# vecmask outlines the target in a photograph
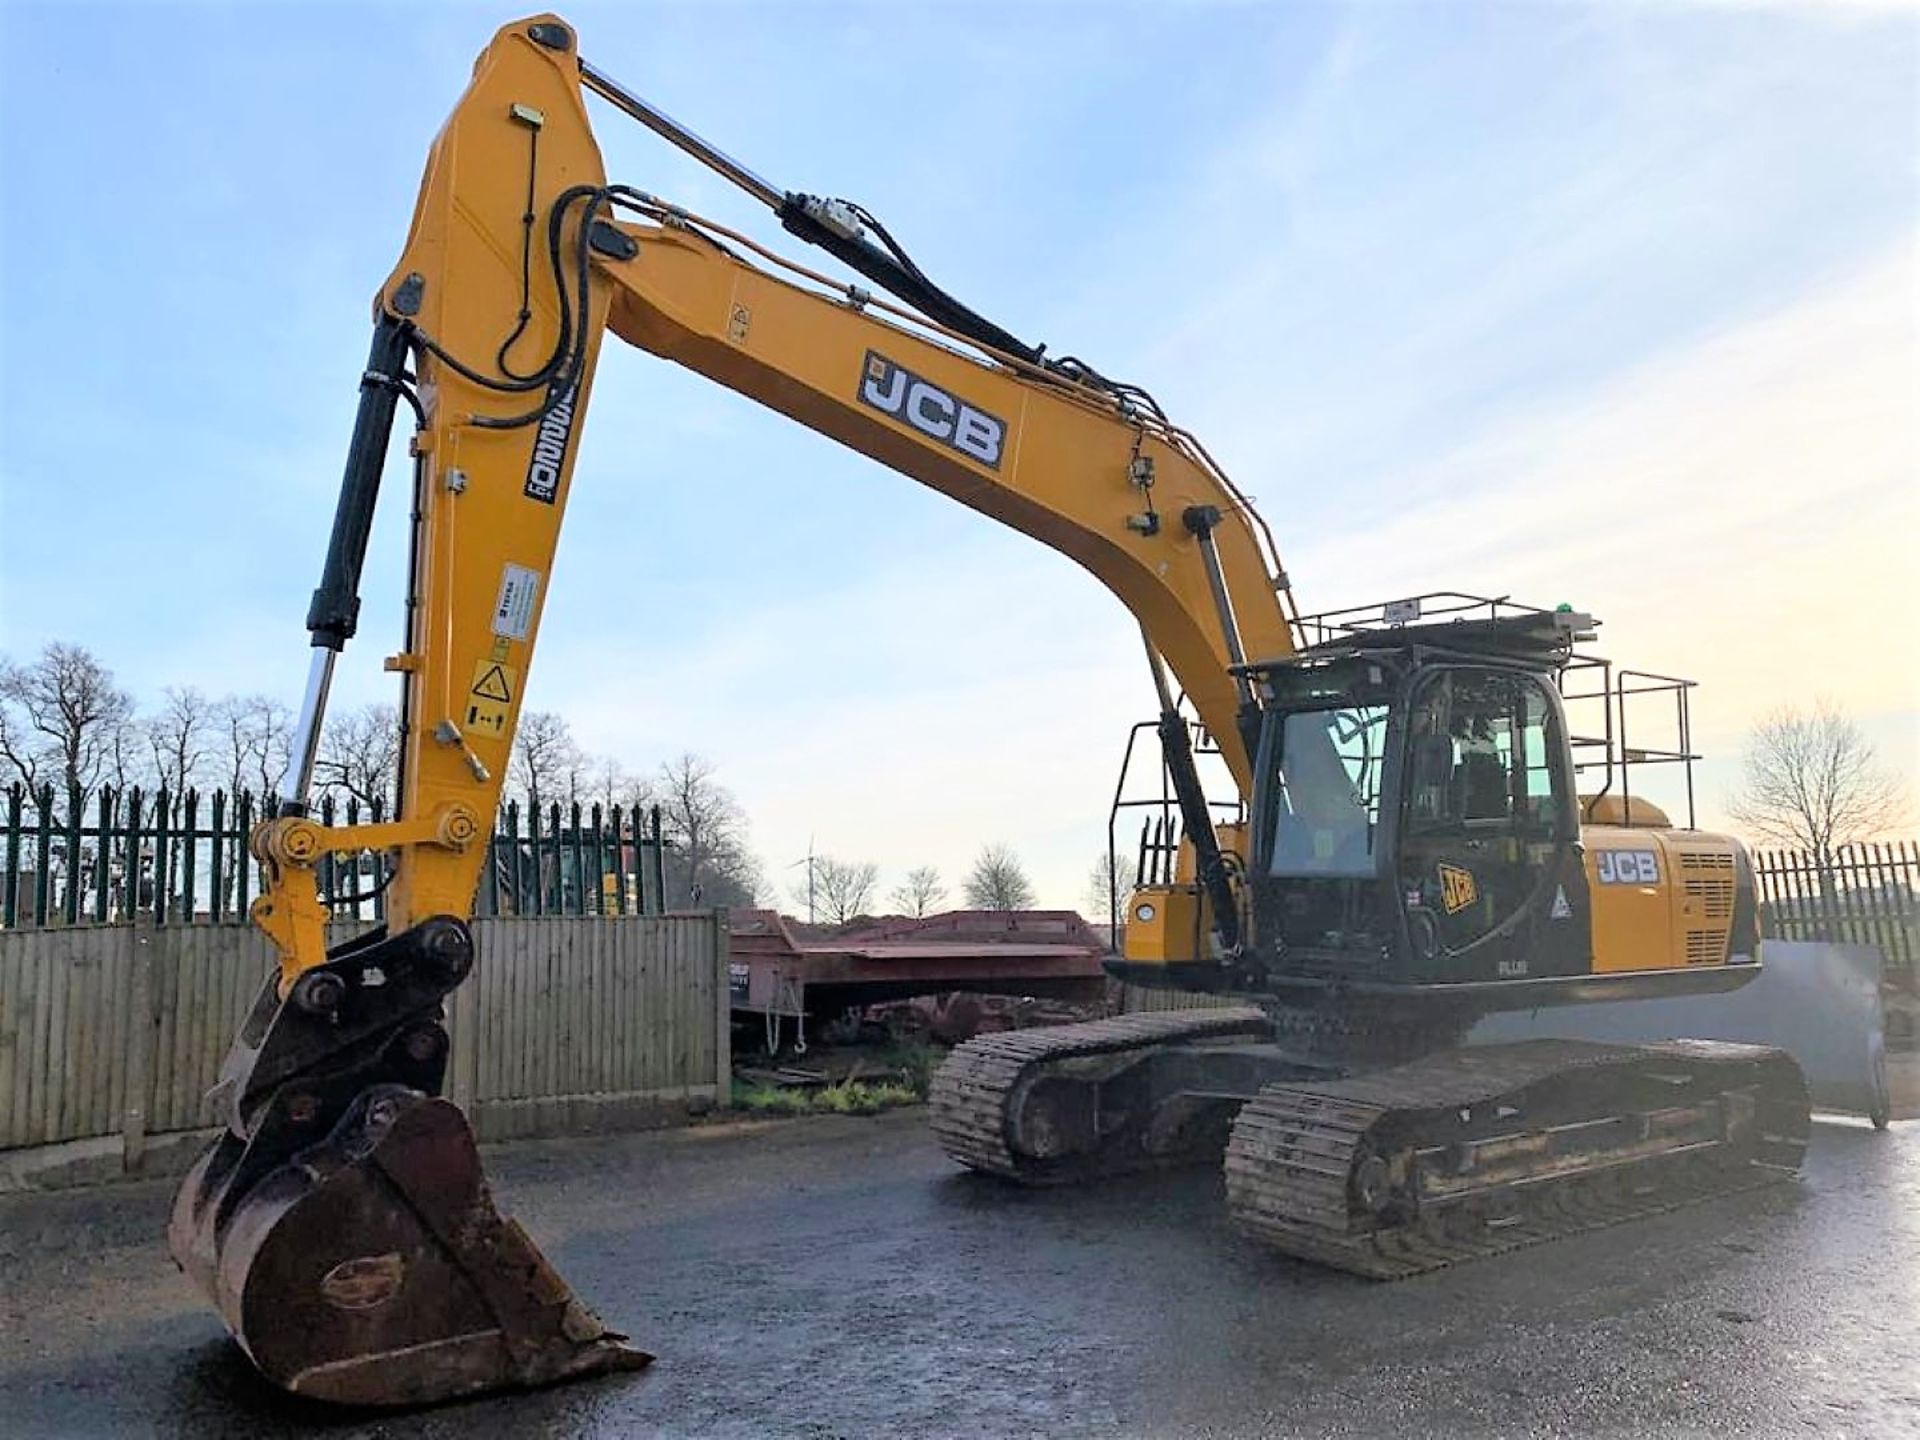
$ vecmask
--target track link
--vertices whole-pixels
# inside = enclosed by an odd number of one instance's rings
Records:
[[[1009,1032],[977,1038],[956,1047],[936,1073],[929,1094],[931,1127],[948,1155],[964,1167],[1032,1185],[1061,1184],[1173,1163],[1173,1157],[1157,1157],[1135,1147],[1075,1157],[1072,1163],[1039,1160],[1016,1151],[1010,1140],[1009,1118],[1027,1085],[1061,1062],[1148,1050],[1174,1042],[1239,1037],[1262,1039],[1271,1033],[1266,1015],[1255,1007],[1136,1014],[1072,1025]]]
[[[1798,1168],[1810,1127],[1805,1083],[1790,1056],[1767,1048],[1696,1040],[1620,1048],[1572,1041],[1534,1041],[1517,1045],[1448,1051],[1411,1064],[1343,1079],[1268,1085],[1236,1117],[1225,1160],[1228,1204],[1236,1225],[1255,1239],[1291,1255],[1371,1278],[1401,1278],[1789,1178]],[[1511,1134],[1524,1135],[1533,1123],[1528,1106],[1550,1087],[1571,1085],[1605,1102],[1667,1085],[1697,1101],[1709,1093],[1753,1110],[1742,1143],[1680,1146],[1567,1173],[1523,1174],[1482,1194],[1435,1203],[1363,1204],[1369,1186],[1379,1190],[1396,1154],[1448,1145],[1474,1116],[1496,1115]],[[1604,1102],[1589,1112],[1598,1120],[1608,1113]]]

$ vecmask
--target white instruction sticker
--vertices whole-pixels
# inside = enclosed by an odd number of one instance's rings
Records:
[[[493,617],[492,632],[496,636],[519,641],[525,641],[530,630],[541,577],[538,571],[510,563],[504,566],[500,590]]]

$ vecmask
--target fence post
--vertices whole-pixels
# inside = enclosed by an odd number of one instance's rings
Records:
[[[36,871],[34,883],[34,925],[44,927],[48,924],[50,886],[52,817],[52,785],[47,783],[41,787],[36,804],[38,818],[35,857]]]
[[[656,804],[650,809],[650,849],[651,867],[654,884],[654,913],[665,913],[667,909],[664,875],[664,866],[661,807]]]
[[[622,807],[616,804],[611,806],[610,823],[612,841],[611,858],[615,884],[615,898],[613,914],[623,917],[627,911],[627,886]]]
[[[591,848],[593,877],[591,885],[592,893],[591,902],[585,913],[603,917],[613,912],[606,900],[605,882],[606,860],[604,838],[604,817],[600,804],[594,801],[590,810],[590,821],[592,828]]]
[[[715,1075],[714,1108],[726,1109],[731,1107],[731,1058],[730,1051],[731,1017],[729,974],[730,950],[730,912],[725,908],[715,908],[712,932],[715,951],[714,974],[716,997]]]
[[[387,863],[385,852],[361,852],[370,855],[374,872],[373,885],[373,895],[374,921],[379,924],[385,924],[387,917],[386,899],[387,885],[386,873]],[[377,796],[370,802],[371,822],[377,825],[385,822],[385,796]],[[491,849],[491,822],[489,822],[487,847],[490,865]]]
[[[97,810],[95,888],[93,919],[96,923],[105,923],[109,916],[110,873],[113,844],[113,821],[118,795],[104,784],[99,791]]]
[[[3,880],[0,880],[0,918],[8,929],[14,928],[18,921],[18,889],[22,824],[22,786],[16,781],[8,789],[7,822],[7,854]]]
[[[194,923],[197,913],[197,843],[198,797],[196,789],[189,787],[185,792],[182,803],[183,817],[180,846],[180,861],[175,867],[181,891],[181,908],[176,911],[176,919],[183,923]]]
[[[532,865],[533,903],[531,909],[519,913],[537,915],[545,915],[545,889],[542,867],[540,817],[538,804],[530,800],[528,807],[528,839]]]
[[[84,819],[82,794],[78,786],[70,783],[67,792],[67,824],[65,833],[64,888],[62,899],[62,918],[67,925],[78,924],[81,914],[81,895],[84,885],[80,861],[81,833]]]
[[[155,795],[153,842],[154,855],[153,900],[152,912],[156,923],[165,924],[168,918],[168,901],[173,880],[170,849],[172,842],[172,799],[167,785],[162,783]]]
[[[125,1097],[123,1115],[123,1171],[136,1175],[143,1166],[147,1121],[147,1104],[153,1089],[153,1032],[156,1021],[154,1010],[153,949],[154,922],[151,913],[135,911],[130,932],[132,965],[127,1035],[128,1041],[125,1076]]]
[[[144,802],[140,786],[134,785],[128,790],[122,885],[122,917],[130,921],[140,912],[140,892],[143,869],[141,855],[141,819]]]
[[[210,880],[210,919],[216,925],[224,921],[226,909],[226,876],[224,860],[226,813],[226,792],[217,788],[212,795],[210,830],[211,835],[209,864]]]

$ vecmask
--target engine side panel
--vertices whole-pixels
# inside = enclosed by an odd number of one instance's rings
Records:
[[[1736,943],[1735,922],[1744,872],[1737,842],[1729,837],[1693,831],[1593,827],[1587,831],[1585,864],[1592,905],[1595,973],[1609,973],[1726,965],[1737,955],[1751,957],[1752,943]]]

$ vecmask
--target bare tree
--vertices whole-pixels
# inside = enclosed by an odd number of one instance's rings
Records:
[[[509,772],[511,786],[523,796],[535,812],[556,801],[570,800],[583,759],[565,718],[553,712],[538,711],[522,713],[514,739]]]
[[[811,895],[805,887],[797,891],[796,898],[808,901],[823,923],[842,926],[857,917],[869,913],[868,906],[877,882],[878,866],[871,862],[842,862],[829,855],[812,856],[811,875]]]
[[[651,802],[653,795],[652,783],[645,777],[633,775],[615,758],[608,756],[586,756],[579,767],[578,797],[583,805],[599,804],[605,816],[617,805],[624,810],[642,810]]]
[[[265,695],[225,696],[216,707],[219,756],[230,794],[252,791],[261,815],[271,799],[280,795],[290,765],[293,717],[285,705]]]
[[[142,728],[152,766],[151,773],[157,781],[177,794],[196,784],[214,741],[217,721],[211,701],[195,687],[168,687],[164,690],[159,708],[145,719]],[[116,783],[123,786],[129,778],[128,755],[115,755]]]
[[[1776,711],[1754,728],[1749,737],[1742,785],[1728,807],[1736,821],[1764,839],[1803,850],[1824,861],[1841,845],[1883,832],[1903,819],[1905,807],[1897,781],[1877,760],[1872,745],[1853,722],[1824,700],[1807,713],[1790,706]]]
[[[55,642],[48,644],[36,660],[20,665],[0,658],[0,758],[29,789],[50,784],[65,791],[86,795],[111,767],[117,740],[123,742],[134,712],[131,697],[115,683],[112,673],[86,647]]]
[[[115,728],[102,774],[102,782],[110,784],[116,796],[125,794],[132,785],[152,783],[158,776],[151,762],[151,753],[137,721]]]
[[[663,812],[663,826],[669,846],[665,864],[669,902],[707,907],[751,904],[759,884],[758,866],[747,847],[745,818],[732,794],[714,779],[714,766],[702,757],[689,752],[662,765],[658,777],[659,802]]]
[[[9,784],[22,784],[30,789],[35,786],[38,774],[38,747],[34,744],[29,730],[10,704],[0,697],[0,761],[5,767],[4,781]],[[11,668],[11,662],[0,656],[0,685],[4,685]]]
[[[1127,898],[1138,885],[1138,866],[1136,857],[1123,854],[1102,852],[1097,857],[1089,874],[1085,897],[1089,910],[1089,917],[1097,924],[1106,924],[1122,914],[1121,909]]]
[[[964,883],[964,891],[968,904],[976,910],[1012,911],[1030,908],[1033,902],[1032,888],[1015,854],[1003,843],[983,847]]]
[[[928,865],[910,870],[902,883],[891,892],[889,901],[903,912],[917,918],[927,916],[944,899],[946,892],[936,867]]]
[[[369,810],[378,802],[391,814],[403,740],[397,708],[389,703],[373,703],[351,711],[337,712],[325,724],[315,764],[315,785],[339,797],[354,800]]]

